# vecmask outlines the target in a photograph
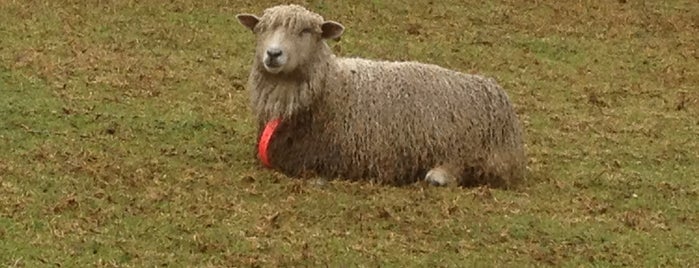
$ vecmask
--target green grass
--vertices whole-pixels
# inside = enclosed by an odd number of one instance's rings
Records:
[[[253,51],[253,37],[233,17],[239,12],[258,13],[273,1],[145,1],[0,1],[0,265],[14,267],[63,266],[323,266],[611,266],[699,266],[699,61],[699,5],[694,1],[473,1],[420,1],[407,5],[396,0],[350,1],[306,1],[308,6],[348,27],[342,41],[331,44],[338,55],[428,62],[463,71],[496,77],[508,91],[524,124],[530,161],[527,181],[516,190],[432,188],[420,183],[398,187],[336,181],[325,184],[291,178],[261,168],[253,156],[254,132],[245,85]]]

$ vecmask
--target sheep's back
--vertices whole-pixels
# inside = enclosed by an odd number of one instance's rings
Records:
[[[505,92],[491,79],[480,76],[460,73],[433,65],[410,62],[378,62],[360,59],[338,59],[339,71],[336,75],[338,84],[329,86],[326,100],[334,118],[330,124],[335,141],[340,144],[345,159],[350,159],[350,166],[367,169],[369,174],[393,180],[411,180],[442,160],[456,158],[464,162],[473,162],[483,158],[493,147],[508,143],[515,146],[522,142],[514,140],[519,135],[513,111]]]

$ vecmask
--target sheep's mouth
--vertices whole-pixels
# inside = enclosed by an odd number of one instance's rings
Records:
[[[276,68],[281,67],[281,64],[279,62],[275,61],[266,61],[265,63],[265,67],[270,68]]]
[[[264,62],[264,66],[267,71],[274,74],[279,73],[282,69],[282,64],[277,61],[271,60],[267,60]]]

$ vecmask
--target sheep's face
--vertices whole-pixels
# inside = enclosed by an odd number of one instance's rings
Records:
[[[257,37],[256,55],[258,64],[270,74],[291,73],[301,66],[311,63],[314,57],[325,45],[323,39],[338,39],[345,28],[337,22],[329,21],[324,21],[322,17],[299,6],[289,5],[291,6],[279,6],[267,9],[261,18],[248,14],[241,14],[237,15],[239,22],[254,32]]]

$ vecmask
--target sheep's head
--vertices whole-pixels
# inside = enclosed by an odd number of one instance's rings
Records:
[[[241,24],[253,31],[257,37],[256,57],[258,64],[271,74],[290,73],[299,67],[312,61],[314,55],[326,47],[324,39],[339,39],[345,28],[339,23],[331,21],[326,21],[319,15],[297,5],[283,5],[266,9],[261,17],[250,14],[240,14],[236,16]]]

